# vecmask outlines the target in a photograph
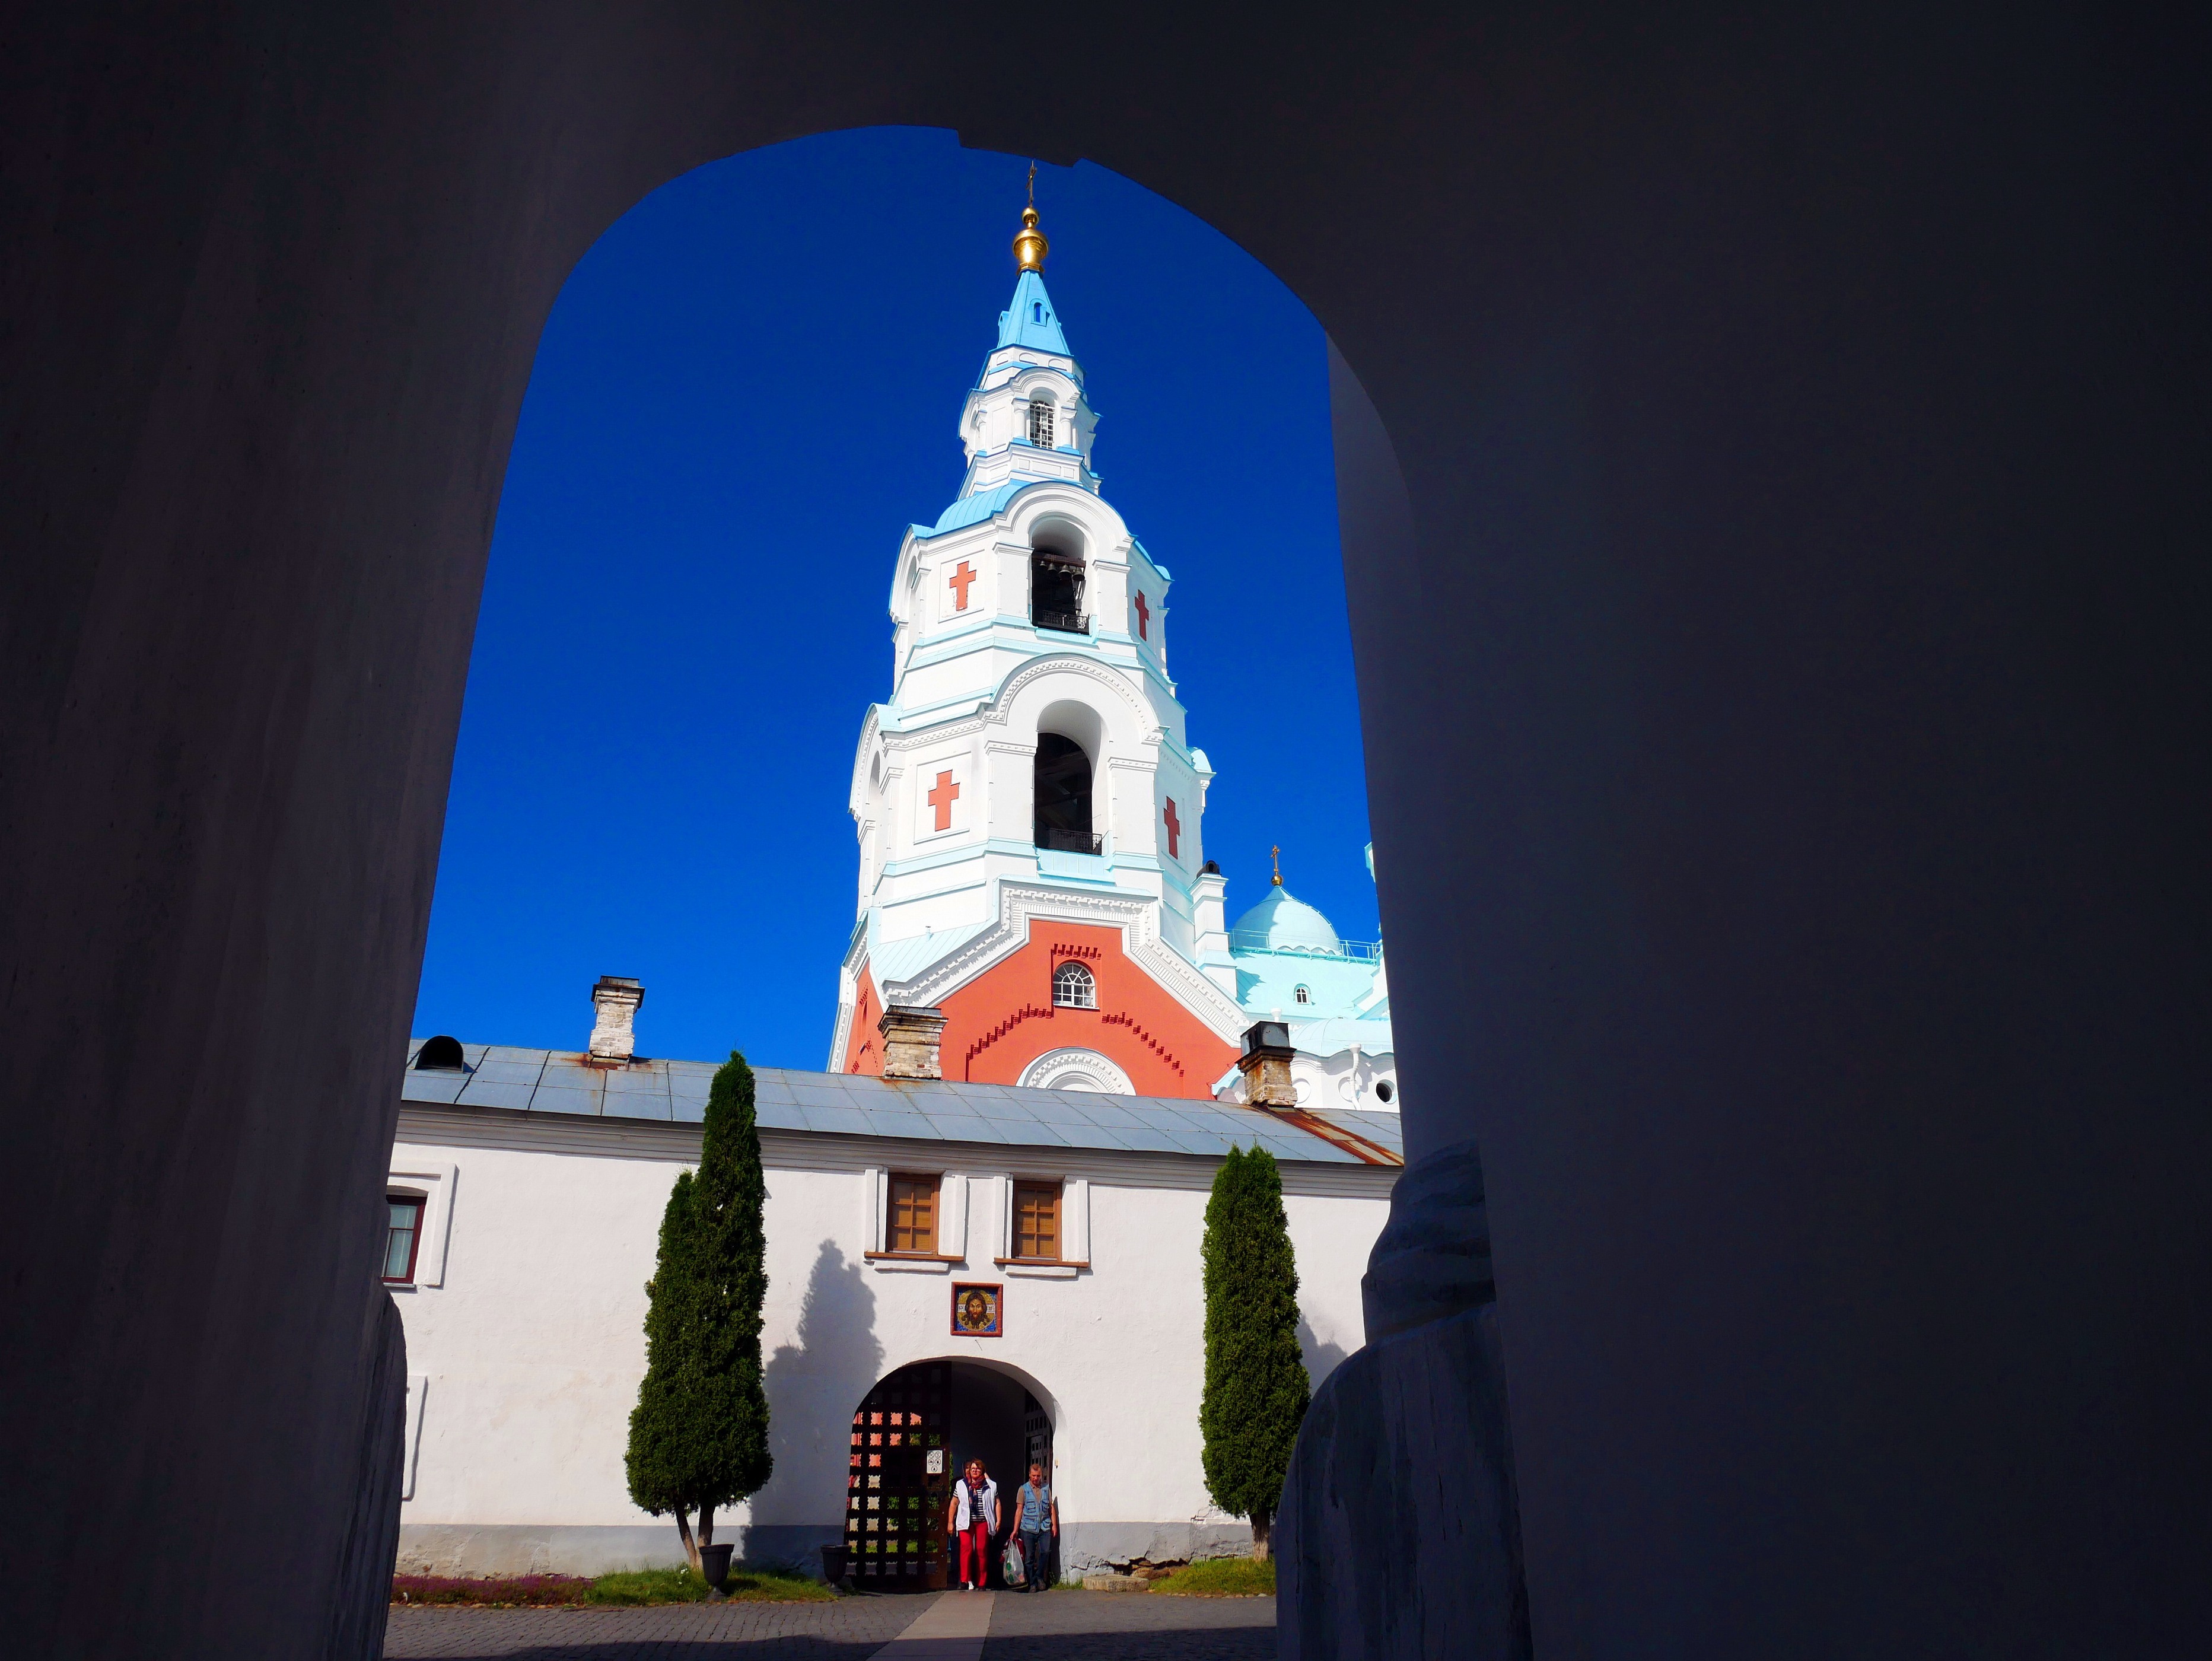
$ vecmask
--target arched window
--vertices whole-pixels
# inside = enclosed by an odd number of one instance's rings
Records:
[[[1036,847],[1057,851],[1091,854],[1101,852],[1100,839],[1092,833],[1092,772],[1089,757],[1077,742],[1057,733],[1040,733],[1033,769],[1034,837]]]
[[[1096,984],[1091,972],[1081,963],[1066,961],[1055,969],[1053,978],[1053,1002],[1057,1007],[1089,1009],[1097,1008]]]
[[[1311,1001],[1310,989],[1306,985],[1299,984],[1294,988],[1294,998],[1296,1002],[1301,1005],[1310,1004]]]
[[[464,1054],[459,1042],[452,1037],[441,1035],[427,1040],[419,1051],[415,1065],[416,1070],[465,1070]]]
[[[1028,407],[1028,438],[1030,444],[1044,447],[1053,447],[1054,444],[1054,405],[1048,400],[1040,398],[1031,402]]]

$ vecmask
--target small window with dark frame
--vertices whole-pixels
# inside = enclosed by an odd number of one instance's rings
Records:
[[[1055,1007],[1089,1009],[1097,1007],[1096,980],[1087,967],[1079,962],[1062,963],[1053,973],[1053,1001]]]
[[[1060,1188],[1058,1183],[1017,1183],[1014,1188],[1013,1250],[1016,1259],[1060,1261],[1060,1234],[1058,1218]]]
[[[1042,447],[1053,447],[1054,441],[1054,406],[1049,402],[1040,399],[1029,404],[1028,435],[1030,444]]]
[[[1300,984],[1294,987],[1294,999],[1297,1003],[1302,1005],[1310,1004],[1311,1000],[1310,989],[1306,985]]]
[[[412,1283],[420,1240],[424,1201],[421,1196],[401,1194],[388,1194],[389,1219],[381,1279],[390,1284]]]
[[[934,1255],[938,1250],[937,1204],[939,1179],[934,1175],[892,1175],[890,1183],[885,1248],[891,1253]]]

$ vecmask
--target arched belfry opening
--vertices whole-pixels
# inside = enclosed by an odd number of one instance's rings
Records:
[[[1079,555],[1048,547],[1035,548],[1031,558],[1031,616],[1034,627],[1043,630],[1078,634],[1088,633],[1090,619],[1085,611],[1085,577],[1084,560]]]
[[[1034,840],[1038,849],[1095,855],[1101,850],[1101,839],[1093,830],[1092,767],[1090,758],[1079,743],[1061,734],[1041,733],[1034,763]]]
[[[955,1483],[969,1459],[979,1459],[999,1488],[1001,1526],[993,1536],[993,1584],[997,1584],[997,1556],[1013,1523],[1012,1497],[1033,1462],[1054,1469],[1054,1413],[1030,1382],[1007,1370],[973,1361],[939,1358],[903,1366],[879,1379],[854,1410],[844,1531],[855,1583],[870,1591],[943,1591],[957,1575],[945,1524]]]

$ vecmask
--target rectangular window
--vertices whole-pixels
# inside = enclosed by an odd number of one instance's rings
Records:
[[[414,1276],[424,1202],[421,1197],[401,1195],[388,1195],[389,1219],[381,1278],[388,1283],[410,1283]]]
[[[890,1182],[886,1237],[889,1251],[933,1255],[938,1250],[938,1177],[893,1174]]]
[[[1014,1190],[1014,1256],[1018,1259],[1060,1260],[1060,1234],[1059,1215],[1060,1190],[1058,1184],[1017,1183]]]

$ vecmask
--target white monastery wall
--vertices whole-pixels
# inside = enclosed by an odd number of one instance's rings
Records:
[[[841,1535],[851,1415],[878,1379],[906,1363],[937,1358],[979,1362],[1027,1387],[1053,1415],[1066,1571],[1142,1555],[1159,1560],[1244,1548],[1249,1530],[1212,1509],[1204,1489],[1197,1415],[1204,1363],[1200,1250],[1211,1162],[1155,1161],[1132,1180],[1129,1162],[1078,1151],[947,1173],[940,1250],[966,1256],[963,1266],[867,1262],[881,1226],[871,1202],[875,1171],[944,1169],[945,1151],[827,1137],[818,1161],[798,1136],[768,1135],[769,1289],[763,1342],[776,1475],[750,1504],[716,1523],[746,1557],[800,1558]],[[410,1434],[400,1565],[413,1573],[597,1572],[677,1561],[681,1550],[672,1518],[652,1519],[629,1502],[623,1466],[628,1421],[645,1365],[642,1325],[659,1220],[675,1172],[696,1158],[696,1128],[653,1126],[671,1152],[641,1157],[450,1144],[417,1131],[394,1150],[393,1171],[443,1171],[447,1203],[442,1284],[396,1291],[409,1341]],[[1388,1208],[1386,1175],[1328,1169],[1316,1182],[1371,1185],[1356,1197],[1292,1192],[1285,1201],[1301,1279],[1302,1342],[1316,1381],[1362,1341],[1359,1279]],[[1005,1177],[1066,1177],[1069,1238],[1077,1242],[1088,1208],[1088,1271],[1001,1267]],[[950,1335],[952,1281],[998,1281],[1005,1286],[1005,1336],[993,1340]],[[994,1469],[1010,1488],[1021,1473]]]

